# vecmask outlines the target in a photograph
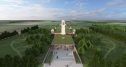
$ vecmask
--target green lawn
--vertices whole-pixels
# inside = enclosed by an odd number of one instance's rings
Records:
[[[54,40],[54,44],[73,44],[73,40],[71,36],[69,35],[55,35]]]
[[[24,54],[25,49],[30,47],[32,46],[28,45],[24,42],[26,35],[17,36],[19,35],[15,36],[14,36],[0,41],[0,57],[3,57],[8,54],[13,56],[18,55],[23,56],[21,55],[25,55]]]
[[[12,41],[16,39],[18,37],[13,37],[3,40],[0,41],[0,57],[4,57],[6,54],[17,55],[17,53],[13,51],[13,50],[10,45],[12,42]]]

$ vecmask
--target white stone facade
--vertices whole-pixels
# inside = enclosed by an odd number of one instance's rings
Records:
[[[65,29],[66,23],[65,25],[65,20],[62,20],[61,23],[61,35],[65,35],[66,33]]]

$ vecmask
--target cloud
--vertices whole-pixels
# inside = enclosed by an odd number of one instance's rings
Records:
[[[43,6],[39,4],[25,5],[24,4],[25,1],[23,0],[16,0],[18,1],[12,0],[4,0],[5,3],[1,5],[0,6],[0,20],[12,20],[10,19],[21,20],[19,19],[23,20],[27,20],[34,19],[32,20],[37,19],[39,20],[44,19],[48,19],[46,20],[50,19],[54,20],[52,19],[66,19],[66,16],[70,16],[70,18],[80,15],[80,14],[72,12],[73,10],[77,10],[75,9],[71,9],[67,11],[65,10],[67,9],[53,8],[51,6],[51,8],[44,6]],[[47,2],[51,2],[53,0],[47,0],[49,1],[45,1]],[[15,4],[16,2],[16,6]]]
[[[73,2],[75,2],[75,6],[74,7],[76,8],[65,10],[67,9],[54,8],[50,7],[50,8],[39,4],[25,5],[24,7],[24,3],[25,1],[23,0],[3,0],[6,1],[6,4],[4,4],[0,5],[0,20],[9,20],[13,19],[18,20],[22,19],[23,20],[38,19],[38,20],[45,19],[53,19],[51,20],[56,19],[82,19],[91,17],[95,16],[103,11],[103,9],[91,11],[87,11],[85,7],[84,8],[85,3],[83,2],[86,0],[78,0],[80,1],[76,0]],[[53,1],[57,1],[55,0],[48,0],[46,1],[42,1],[48,3]],[[66,3],[68,3],[67,0]],[[15,4],[16,2],[16,6]]]
[[[2,5],[7,5],[5,4],[12,5],[19,5],[24,3],[24,0],[2,0],[0,1]]]
[[[111,12],[113,13],[109,12],[112,10],[109,10],[110,8],[113,9],[113,7],[119,7],[116,5],[119,5],[126,2],[124,1],[126,0],[113,0],[108,2],[104,7],[90,10],[86,9],[89,7],[85,4],[87,4],[86,0],[76,0],[72,1],[73,3],[71,3],[75,5],[70,5],[72,6],[68,8],[70,9],[61,8],[51,7],[46,6],[49,5],[53,2],[55,2],[58,0],[40,0],[42,1],[42,4],[38,3],[32,3],[27,0],[1,0],[0,7],[0,20],[13,20],[11,19],[20,20],[43,20],[41,19],[45,20],[52,19],[52,20],[59,19],[76,19],[74,20],[79,19],[77,20],[82,19],[80,20],[85,19],[97,19],[114,18],[121,18],[126,17],[126,16],[125,12],[121,12],[117,14],[117,12]],[[63,3],[65,4],[69,4],[71,1],[68,1],[67,0]],[[44,3],[48,4],[47,5],[43,4]],[[123,7],[125,5],[124,3]],[[63,1],[65,0],[60,0]]]
[[[113,0],[107,4],[109,7],[126,7],[126,0]]]
[[[59,16],[64,16],[65,12],[66,12],[65,9],[55,8],[49,7],[51,8],[41,5],[42,4],[38,4],[24,5],[24,2],[26,1],[22,0],[16,0],[18,1],[12,0],[5,0],[0,2],[5,2],[4,4],[0,4],[0,20],[32,20],[30,19],[35,20],[42,20],[42,19],[44,20],[53,19],[51,20],[60,19]],[[52,1],[53,0],[48,0],[48,2]]]
[[[0,8],[0,20],[13,20],[11,19],[18,20],[32,20],[30,19],[37,20],[45,19],[43,20],[48,19],[56,19],[57,18],[56,15],[62,15],[63,11],[62,9],[52,8],[47,8],[37,4],[33,4],[35,5],[24,6],[16,5],[18,6],[10,5],[2,5]]]

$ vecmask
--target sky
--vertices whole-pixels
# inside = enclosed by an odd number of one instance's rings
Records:
[[[125,20],[126,18],[126,0],[0,0],[0,20],[59,20],[63,19],[68,20]]]

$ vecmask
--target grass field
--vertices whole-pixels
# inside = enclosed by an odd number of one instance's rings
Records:
[[[13,32],[11,31],[17,30],[21,30],[25,28],[30,27],[35,25],[39,25],[40,26],[38,27],[51,29],[58,25],[58,27],[60,22],[44,21],[42,22],[21,22],[17,23],[19,22],[15,23],[8,23],[4,24],[0,23],[0,33],[6,31]]]
[[[12,42],[12,41],[16,39],[18,37],[13,37],[3,40],[0,41],[0,57],[2,57],[6,55],[7,54],[13,55],[17,55],[17,53],[12,49],[10,45]]]
[[[23,56],[24,54],[25,49],[30,47],[32,46],[28,45],[24,42],[26,35],[17,36],[19,35],[15,36],[14,36],[0,41],[0,57],[3,57],[8,54],[14,56],[16,55]]]
[[[27,27],[31,27],[31,25],[27,26],[28,25],[0,25],[0,33],[6,31],[11,32],[15,30],[21,30]]]
[[[54,43],[57,44],[73,44],[73,40],[71,36],[69,35],[55,35],[54,39]]]

